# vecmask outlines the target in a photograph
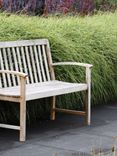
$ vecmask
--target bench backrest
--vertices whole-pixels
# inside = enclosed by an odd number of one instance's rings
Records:
[[[11,70],[23,72],[28,74],[27,83],[34,83],[46,81],[51,81],[49,80],[54,79],[54,73],[51,72],[54,72],[50,70],[52,62],[51,54],[48,40],[46,39],[38,39],[36,40],[28,40],[18,41],[4,42],[0,42],[0,70]],[[0,87],[7,87],[19,85],[19,78],[15,76],[7,74],[1,74],[0,77]]]

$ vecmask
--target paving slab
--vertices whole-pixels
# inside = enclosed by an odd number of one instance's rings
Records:
[[[65,115],[59,114],[56,119],[55,121],[50,121],[48,120],[34,124],[33,124],[29,127],[27,127],[27,141],[23,143],[19,142],[18,139],[18,132],[13,130],[4,129],[0,129],[0,156],[91,156],[92,154],[92,148],[98,154],[100,150],[101,149],[105,155],[112,155],[112,148],[113,146],[117,146],[117,105],[116,103],[108,105],[100,106],[93,108],[92,113],[92,124],[93,125],[89,126],[84,125],[84,119],[81,117],[69,115]],[[116,154],[112,156],[117,156],[117,151]]]

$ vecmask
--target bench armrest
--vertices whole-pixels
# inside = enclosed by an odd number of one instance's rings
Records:
[[[93,65],[91,64],[82,63],[76,62],[59,62],[57,63],[53,63],[52,66],[66,65],[71,65],[75,66],[73,65],[84,67],[86,68],[86,76],[85,79],[86,77],[86,82],[88,86],[88,87],[90,91],[91,83],[91,67],[93,67]]]
[[[27,77],[28,75],[24,73],[16,71],[8,70],[0,70],[0,74],[4,74],[3,73],[7,74],[11,74],[22,77]]]
[[[91,64],[82,63],[76,62],[60,62],[56,63],[53,63],[52,66],[65,65],[74,65],[83,67],[90,68],[94,66]]]
[[[20,97],[21,101],[23,99],[25,99],[25,95],[26,85],[26,78],[28,75],[24,73],[16,71],[8,70],[0,70],[0,74],[12,74],[20,77],[20,95],[21,99]]]

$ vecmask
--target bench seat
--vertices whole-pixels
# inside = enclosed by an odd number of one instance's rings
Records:
[[[48,97],[59,95],[70,93],[83,90],[87,90],[87,84],[83,83],[71,83],[65,82],[54,80],[53,81],[49,81],[40,83],[28,84],[26,86],[26,101],[27,101],[35,99],[43,98]],[[18,86],[14,86],[16,87],[9,87],[0,89],[0,96],[9,96],[20,97],[20,87]]]

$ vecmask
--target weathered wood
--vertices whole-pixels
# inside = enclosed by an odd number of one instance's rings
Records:
[[[4,65],[2,56],[2,52],[0,48],[0,65],[2,70],[4,70]],[[1,72],[0,75],[1,73],[0,79],[2,76],[3,79],[4,87],[7,87],[7,83],[5,75],[6,74]],[[1,86],[2,89],[3,84],[1,83],[0,87]]]
[[[12,41],[6,42],[8,41],[4,42],[0,42],[0,48],[6,48],[6,47],[8,48],[11,47],[9,48],[14,47],[19,47],[23,46],[21,47],[25,46],[23,47],[28,46],[41,45],[47,45],[48,41],[47,39],[36,39],[34,40],[28,40],[16,41]]]
[[[82,111],[78,111],[66,109],[56,108],[54,110],[58,112],[69,113],[67,114],[77,115],[86,116],[86,112]]]
[[[87,124],[90,125],[91,123],[91,69],[87,67],[86,70],[86,82],[88,86],[88,90],[86,92],[86,99],[85,104],[86,102],[86,109],[87,117],[86,121],[87,119]]]
[[[37,48],[35,45],[34,48],[35,57],[37,72],[38,70],[37,75],[38,77],[40,82],[42,82],[41,69],[39,63],[38,53]]]
[[[56,97],[54,95],[52,98],[51,109],[51,113],[50,118],[51,120],[55,120],[55,116],[56,110],[55,111],[56,103]]]
[[[29,76],[26,74],[21,72],[8,70],[0,70],[0,74],[4,73],[8,74],[12,74],[18,76],[25,77]]]
[[[4,62],[4,66],[6,70],[9,70],[9,66],[7,65],[9,65],[6,51],[6,48],[4,48],[3,51]],[[10,87],[11,85],[12,87],[11,82],[10,75],[8,74],[7,73],[5,78],[7,83],[8,81],[8,85],[6,85]]]
[[[10,96],[4,95],[0,95],[0,100],[5,101],[15,102],[19,103],[20,101],[20,96]]]
[[[48,66],[46,54],[44,45],[42,45],[42,49],[44,60],[45,65],[45,69],[47,74],[46,77],[47,75],[47,80],[50,81],[50,76]]]
[[[86,122],[89,126],[91,121],[91,69],[92,65],[83,63],[71,62],[65,62],[53,63],[50,48],[49,43],[47,39],[42,39],[38,40],[15,41],[5,42],[0,42],[0,100],[16,102],[20,104],[20,126],[16,126],[3,124],[0,124],[0,127],[15,129],[20,131],[20,141],[25,141],[26,137],[26,101],[49,97],[52,97],[51,112],[51,119],[54,120],[55,118],[55,112],[63,112],[78,115],[85,116]],[[54,69],[55,66],[59,66],[62,65],[69,65],[85,67],[86,69],[86,83],[72,83],[59,81],[55,80],[55,76]],[[64,109],[56,108],[55,104],[56,102],[56,96],[80,91],[86,91],[85,111],[79,111]]]
[[[26,61],[27,61],[25,55],[24,56],[25,52],[25,51],[24,47],[21,47],[21,50],[22,62],[24,66],[24,72],[27,73],[28,76],[28,71]],[[17,61],[15,66],[17,69],[18,72],[17,63]],[[27,82],[29,85],[29,78],[27,78]]]
[[[76,66],[77,65],[78,66],[90,68],[94,66],[93,65],[84,63],[74,62],[57,62],[59,63],[54,63],[51,65],[56,66],[61,65],[59,66],[64,65],[75,65]]]
[[[79,83],[80,84],[76,83],[71,83],[65,82],[54,80],[53,81],[49,81],[40,83],[28,84],[26,86],[26,101],[32,100],[40,98],[49,97],[53,96],[66,94],[70,93],[75,92],[86,90],[87,90],[87,84]],[[19,86],[14,86],[16,87],[9,87],[0,89],[0,95],[9,96],[9,97],[12,96],[16,97],[21,96],[20,92],[19,91]]]
[[[32,47],[33,46],[28,47],[30,48],[30,52],[31,60],[32,68],[31,66],[32,70],[32,73],[35,73],[33,75],[34,79],[34,83],[35,81],[37,84],[38,81],[36,71],[37,73],[36,68],[35,62],[34,53]]]
[[[21,86],[20,84],[20,96],[21,94],[20,99],[20,141],[25,141],[26,137],[26,95],[25,97],[26,91],[26,79],[22,77],[20,79]]]
[[[12,51],[14,60],[15,68],[16,71],[19,71],[18,66],[18,61],[17,60],[15,48],[13,46]],[[19,78],[20,77],[16,76],[16,82],[17,80],[16,86],[18,82],[19,85]]]
[[[41,71],[42,75],[41,73],[43,81],[46,81],[45,71],[44,70],[43,61],[41,52],[41,48],[42,47],[38,46],[39,58]]]
[[[17,130],[20,130],[20,126],[11,125],[5,124],[0,124],[1,129],[2,128],[5,128]]]

